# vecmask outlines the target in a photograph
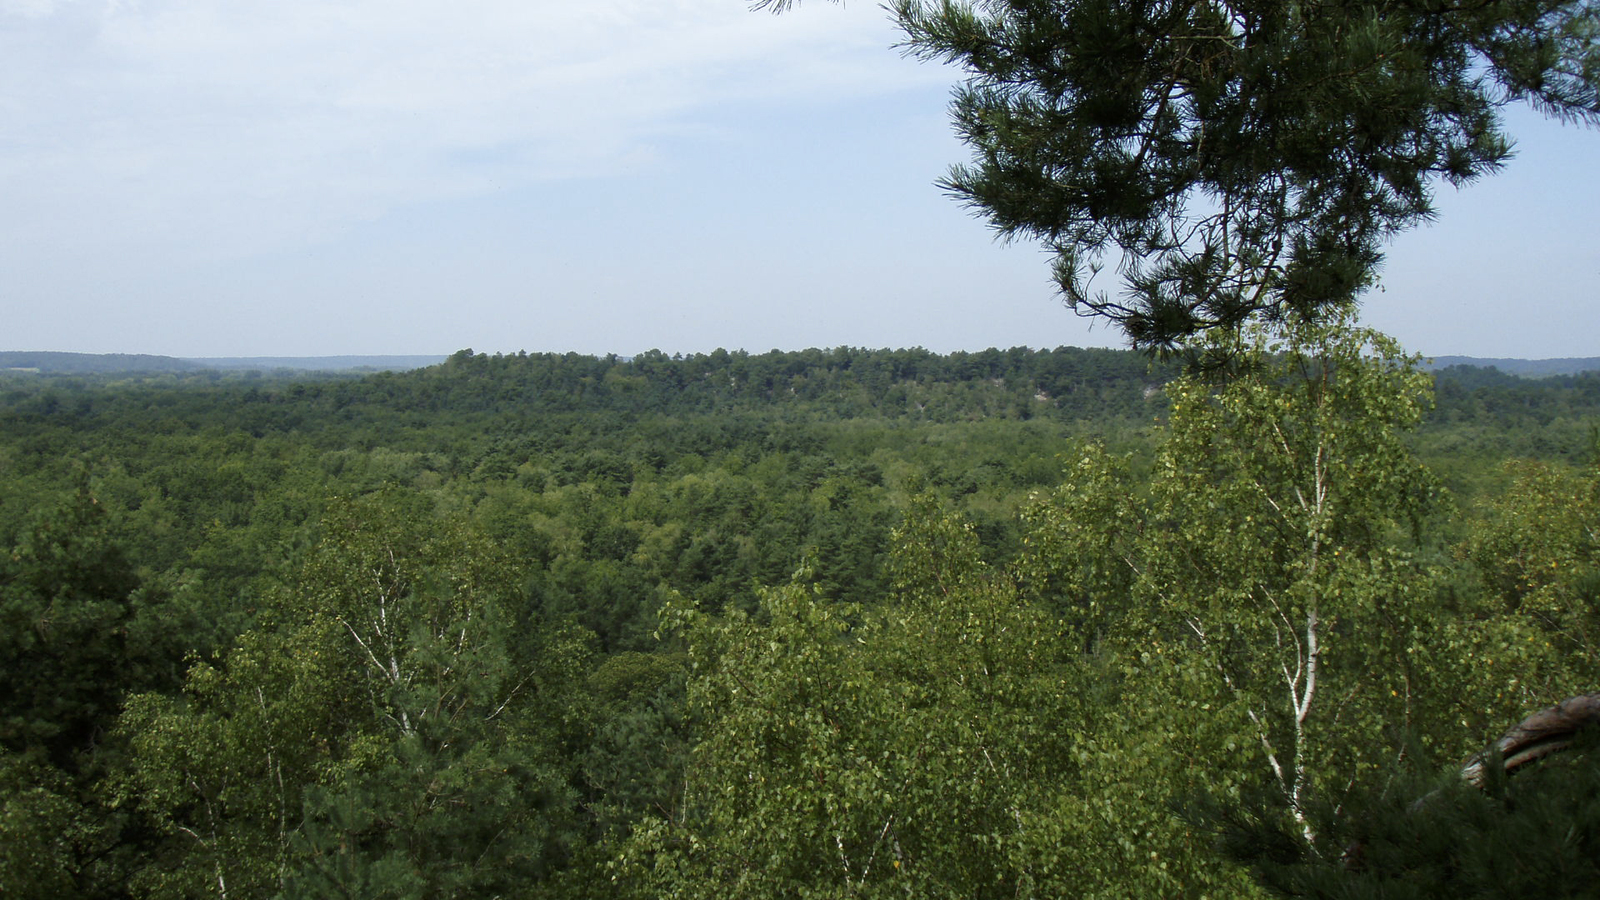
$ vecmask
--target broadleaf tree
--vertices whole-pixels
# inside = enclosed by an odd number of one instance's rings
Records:
[[[124,743],[111,734],[129,692],[162,688],[177,657],[171,611],[161,594],[144,585],[113,534],[107,510],[90,490],[87,475],[80,472],[77,490],[57,504],[41,506],[15,547],[0,548],[0,896],[116,896],[125,877],[127,861],[141,851],[139,823],[104,803],[96,785],[126,750]]]
[[[582,677],[590,650],[583,634],[554,623],[532,635],[515,635],[510,623],[519,595],[519,568],[465,522],[444,517],[435,522],[429,497],[390,488],[376,495],[334,503],[302,567],[290,574],[272,609],[220,659],[195,662],[179,698],[152,693],[135,696],[120,724],[134,749],[132,764],[116,789],[121,802],[138,806],[167,837],[168,860],[139,874],[133,885],[143,896],[318,896],[411,897],[491,895],[542,883],[562,867],[580,836],[574,784],[581,734]]]
[[[1010,581],[981,562],[975,532],[924,497],[916,502],[892,542],[892,601],[872,610],[827,598],[805,571],[789,585],[765,591],[758,617],[734,608],[717,617],[682,604],[668,608],[665,618],[687,641],[691,670],[688,691],[695,732],[683,794],[671,815],[646,818],[621,847],[615,867],[620,884],[648,897],[1005,897],[1062,894],[1078,883],[1074,855],[1058,852],[1073,825],[1057,816],[1054,802],[1076,769],[1071,753],[1078,703],[1072,673],[1048,613],[1020,599]]]
[[[1062,486],[1037,495],[1024,511],[1026,530],[1016,569],[1027,592],[1062,617],[1094,692],[1076,740],[1081,767],[1058,809],[1098,839],[1073,846],[1085,896],[1243,896],[1242,874],[1210,849],[1208,814],[1178,815],[1178,808],[1258,808],[1315,856],[1329,848],[1324,812],[1352,789],[1370,785],[1407,744],[1407,726],[1426,729],[1413,696],[1437,689],[1432,662],[1413,655],[1432,638],[1429,570],[1416,559],[1416,527],[1439,502],[1433,480],[1411,454],[1404,438],[1428,404],[1430,379],[1392,341],[1337,319],[1256,330],[1222,354],[1236,369],[1187,375],[1167,384],[1169,411],[1148,481],[1141,486],[1131,465],[1092,445],[1077,455]]]
[[[1431,380],[1389,338],[1336,322],[1329,324],[1292,323],[1282,341],[1260,336],[1235,352],[1246,369],[1217,387],[1188,376],[1168,385],[1172,403],[1167,440],[1157,460],[1132,614],[1123,621],[1125,645],[1147,658],[1132,677],[1160,690],[1169,681],[1235,728],[1234,749],[1205,761],[1219,779],[1268,785],[1308,845],[1318,840],[1312,805],[1371,778],[1403,745],[1401,729],[1414,718],[1410,697],[1427,686],[1409,655],[1429,627],[1425,570],[1406,549],[1438,491],[1403,439],[1429,403]]]

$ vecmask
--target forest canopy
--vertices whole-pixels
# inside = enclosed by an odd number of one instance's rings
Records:
[[[1530,713],[1594,690],[1600,642],[1600,374],[1531,381],[1460,366],[1430,375],[1419,358],[1353,320],[1356,298],[1374,284],[1385,239],[1430,217],[1432,188],[1492,173],[1511,152],[1498,112],[1515,101],[1588,125],[1600,121],[1600,7],[1586,0],[1195,2],[894,2],[910,53],[965,67],[954,119],[975,157],[944,183],[1007,235],[1043,241],[1070,307],[1117,323],[1137,349],[1188,349],[1216,365],[1182,367],[1131,352],[1018,348],[967,353],[853,349],[619,357],[459,352],[423,370],[334,376],[189,371],[0,372],[0,895],[20,897],[666,898],[1583,896],[1593,892],[1600,761],[1593,727],[1508,764],[1494,740]]]
[[[169,375],[0,376],[0,615],[5,616],[0,763],[0,890],[19,896],[726,896],[730,882],[747,896],[1070,893],[1081,896],[1251,896],[1264,840],[1328,850],[1366,826],[1334,808],[1382,809],[1395,759],[1438,774],[1528,712],[1589,684],[1598,577],[1594,436],[1600,376],[1524,379],[1459,367],[1430,376],[1385,339],[1347,326],[1261,334],[1231,381],[1181,374],[1128,351],[822,351],[622,358],[461,352],[431,369],[354,377]],[[1314,618],[1316,686],[1290,660]],[[1247,812],[1252,843],[1222,840],[1217,830]],[[1176,813],[1219,805],[1229,816]]]

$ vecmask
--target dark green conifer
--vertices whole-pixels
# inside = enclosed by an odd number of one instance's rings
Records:
[[[1397,773],[1386,790],[1372,797],[1347,797],[1323,810],[1320,818],[1344,851],[1336,856],[1317,856],[1263,805],[1214,807],[1208,817],[1227,823],[1220,831],[1228,854],[1252,866],[1260,883],[1278,896],[1330,900],[1388,900],[1484,898],[1586,898],[1595,896],[1600,880],[1600,730],[1591,723],[1548,740],[1513,747],[1502,757],[1499,744],[1473,758],[1462,770],[1430,775],[1414,771]]]
[[[956,129],[975,151],[972,163],[954,169],[943,185],[982,214],[1006,238],[1038,239],[1055,253],[1055,277],[1072,309],[1116,322],[1138,348],[1167,348],[1211,327],[1232,326],[1255,314],[1313,314],[1349,304],[1373,283],[1386,239],[1431,217],[1434,183],[1463,184],[1499,168],[1512,153],[1499,113],[1508,103],[1524,102],[1557,119],[1600,122],[1600,7],[1589,0],[1490,0],[1468,3],[1433,0],[1313,0],[1309,2],[1189,0],[895,0],[891,7],[915,56],[957,63],[971,74],[953,101]],[[1095,281],[1108,265],[1116,270],[1120,286]],[[792,0],[763,0],[758,7],[787,8]]]

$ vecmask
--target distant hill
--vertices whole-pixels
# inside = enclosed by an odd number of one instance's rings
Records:
[[[38,351],[0,351],[0,371],[9,370],[35,371],[44,374],[89,374],[191,372],[204,368],[193,362],[165,356],[138,354],[96,354]]]
[[[1432,358],[1432,368],[1441,369],[1457,365],[1468,365],[1483,368],[1493,367],[1507,374],[1525,377],[1541,377],[1577,374],[1581,372],[1600,370],[1600,357],[1580,358],[1559,358],[1532,360],[1504,358],[1479,358],[1459,356],[1441,356]]]
[[[180,358],[142,354],[96,354],[44,351],[0,351],[0,371],[28,371],[46,374],[151,374],[195,372],[209,369],[235,371],[260,371],[291,370],[304,372],[321,371],[400,371],[421,368],[443,362],[448,356],[357,356]]]
[[[235,370],[264,370],[287,369],[303,371],[342,371],[359,370],[382,371],[401,371],[422,368],[444,362],[448,357],[444,355],[411,356],[399,355],[373,356],[264,357],[189,358],[183,361],[207,368]]]
[[[447,355],[370,355],[291,357],[226,357],[180,358],[142,354],[98,354],[34,351],[0,351],[0,371],[32,371],[44,374],[147,374],[196,372],[205,370],[242,371],[346,372],[415,370],[446,362]],[[1483,358],[1460,356],[1439,356],[1431,359],[1429,368],[1439,370],[1460,365],[1496,369],[1505,374],[1528,378],[1568,375],[1600,370],[1600,357],[1539,359]],[[618,362],[630,362],[632,357],[617,357]]]

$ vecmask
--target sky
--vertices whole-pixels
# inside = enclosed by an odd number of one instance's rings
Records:
[[[739,0],[0,0],[0,349],[213,357],[544,351],[593,353],[919,346],[941,352],[991,347],[1124,346],[1120,332],[1068,312],[1049,281],[1048,256],[1035,245],[998,243],[984,223],[934,185],[966,152],[951,132],[946,106],[959,71],[903,57],[887,13],[871,3],[809,3],[780,17],[753,11]],[[1540,358],[1600,354],[1600,132],[1516,113],[1509,120],[1519,153],[1503,172],[1460,191],[1440,189],[1437,222],[1399,237],[1389,249],[1383,287],[1365,300],[1364,319],[1421,354]]]

